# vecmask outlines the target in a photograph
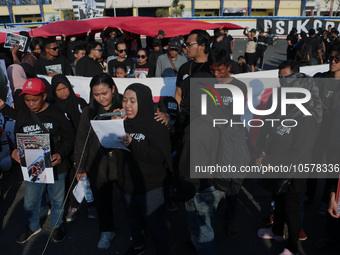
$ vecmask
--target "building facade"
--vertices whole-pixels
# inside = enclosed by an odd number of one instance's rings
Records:
[[[185,5],[184,11],[182,17],[209,16],[292,16],[296,17],[301,16],[340,16],[340,0],[331,0],[327,1],[323,0],[236,0],[183,0],[179,2]],[[73,9],[72,0],[0,0],[0,23],[21,23],[44,22],[50,22],[62,20],[66,10]],[[106,0],[105,5],[104,16],[156,16],[156,10],[160,8],[167,10],[171,13],[173,0]],[[86,0],[75,0],[78,2]]]

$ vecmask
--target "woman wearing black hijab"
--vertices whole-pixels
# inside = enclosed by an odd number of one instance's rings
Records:
[[[118,179],[119,185],[122,191],[123,203],[128,219],[132,240],[131,254],[138,254],[144,251],[144,238],[142,233],[144,224],[149,230],[154,242],[157,254],[167,254],[168,244],[168,230],[165,223],[164,216],[164,186],[168,174],[167,170],[172,169],[171,158],[171,145],[167,127],[158,122],[154,118],[154,110],[151,90],[146,85],[135,83],[128,86],[125,91],[123,98],[122,107],[126,110],[125,124],[126,137],[122,137],[124,146],[128,148],[130,152],[119,150],[117,154]]]
[[[72,122],[74,128],[76,132],[77,131],[80,118],[83,108],[87,105],[86,101],[82,98],[76,96],[74,92],[70,82],[65,75],[61,74],[57,74],[51,80],[54,99],[54,105],[67,114],[67,116]]]
[[[81,114],[83,109],[87,104],[85,100],[76,96],[70,83],[66,76],[62,74],[58,74],[53,77],[51,81],[52,85],[54,105],[64,112],[71,121],[75,132],[77,131],[80,119]],[[65,220],[69,222],[74,220],[79,206],[79,204],[72,193],[69,200],[70,206]],[[88,209],[88,218],[95,218],[95,210],[94,203],[90,203]],[[72,166],[72,169],[70,170],[68,178],[71,184],[75,174],[75,170]],[[72,186],[72,191],[76,184],[75,182]],[[74,159],[69,159],[72,161]]]

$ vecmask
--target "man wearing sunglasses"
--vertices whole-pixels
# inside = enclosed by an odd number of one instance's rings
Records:
[[[103,73],[103,71],[102,67],[98,61],[102,56],[102,47],[100,43],[95,41],[92,41],[88,44],[87,49],[88,55],[83,57],[77,62],[76,67],[76,73],[78,76],[91,77],[95,76],[97,74]]]
[[[55,38],[54,37],[50,37],[46,39],[45,40],[43,46],[45,52],[41,54],[39,59],[36,62],[34,69],[37,75],[38,74],[47,75],[52,77],[57,74],[71,75],[73,74],[71,66],[69,61],[65,56],[61,55],[59,55],[59,46],[58,46]]]
[[[107,30],[108,27],[105,27],[101,33],[100,36],[102,40],[102,42],[104,46],[104,56],[108,57],[111,56],[116,56],[115,48],[116,44],[120,41],[125,41],[126,37],[126,36],[121,28],[111,29]]]
[[[181,48],[181,43],[179,38],[172,38],[169,44],[169,53],[164,54],[158,57],[156,67],[156,73],[155,77],[176,77],[177,75],[178,70],[182,65],[183,64],[187,62],[187,60],[185,57],[178,54]]]
[[[134,73],[134,63],[133,59],[129,58],[127,58],[127,53],[128,53],[126,44],[123,42],[118,42],[116,45],[116,49],[115,51],[118,57],[108,62],[108,73],[113,77],[114,75],[116,66],[124,64],[127,68],[127,74],[129,75]]]

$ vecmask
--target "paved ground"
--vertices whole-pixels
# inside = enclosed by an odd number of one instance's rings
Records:
[[[240,236],[232,240],[225,235],[223,218],[224,206],[223,200],[220,204],[215,224],[217,254],[240,255],[265,255],[278,254],[284,249],[284,243],[260,239],[256,235],[257,228],[264,227],[262,219],[268,212],[270,207],[271,195],[257,185],[257,180],[246,180],[239,197],[237,219],[240,226]],[[3,194],[3,199],[0,203],[0,221],[1,225],[0,240],[0,254],[7,255],[17,254],[28,255],[42,254],[50,232],[49,217],[43,224],[43,231],[24,245],[17,244],[15,240],[23,229],[25,223],[23,207],[23,197],[24,187],[19,167],[14,167],[11,172],[3,177],[0,183]],[[123,254],[129,246],[129,234],[126,219],[123,212],[117,188],[114,192],[116,223],[116,230],[117,236],[112,243],[110,249],[104,252],[98,251],[96,247],[99,236],[97,225],[97,220],[91,220],[87,218],[86,205],[83,205],[75,221],[67,224],[67,237],[64,242],[56,244],[51,242],[48,246],[45,254],[58,255],[80,254],[84,255],[97,254]],[[300,242],[300,255],[334,255],[340,253],[340,245],[321,250],[317,249],[315,244],[320,238],[325,236],[325,226],[326,218],[318,215],[318,209],[320,205],[320,191],[318,196],[313,204],[305,208],[304,221],[304,228],[308,237],[307,241]],[[173,254],[184,255],[196,254],[188,244],[189,236],[186,226],[186,215],[183,205],[179,205],[179,211],[167,213],[167,220],[171,233],[173,248]],[[153,254],[152,245],[149,241],[149,246],[151,250],[148,254]],[[320,183],[319,190],[323,189]]]
[[[286,60],[286,55],[287,41],[285,40],[279,40],[277,45],[275,46],[269,45],[265,53],[264,62],[264,70],[266,70],[277,69],[279,64],[283,61]],[[245,56],[244,55],[245,51],[245,46],[248,39],[235,39],[235,47],[233,50],[234,60],[237,61],[237,58],[241,55]]]
[[[223,200],[220,204],[217,214],[215,225],[217,251],[218,255],[226,254],[231,255],[267,255],[278,254],[284,249],[284,243],[260,239],[256,235],[257,229],[263,227],[262,218],[268,214],[270,208],[271,194],[259,187],[256,180],[246,180],[239,197],[237,218],[241,233],[238,238],[230,239],[225,235],[223,218],[224,206]],[[43,225],[43,231],[24,245],[17,244],[15,240],[23,229],[25,224],[23,204],[24,185],[19,167],[16,166],[0,180],[0,186],[2,190],[2,198],[0,202],[0,255],[31,255],[42,254],[47,241],[50,229],[48,217]],[[114,193],[116,224],[116,230],[117,236],[113,241],[110,249],[104,252],[97,250],[96,246],[100,235],[97,226],[97,220],[91,220],[87,218],[86,205],[82,207],[75,221],[66,225],[67,231],[67,237],[64,242],[57,244],[52,242],[48,244],[45,254],[54,255],[60,255],[79,254],[84,255],[103,254],[123,254],[130,244],[127,224],[118,193],[118,189],[114,189]],[[308,237],[306,241],[300,242],[300,255],[333,255],[340,254],[340,245],[321,250],[317,249],[315,245],[318,240],[326,235],[325,230],[326,218],[319,216],[318,212],[320,205],[320,200],[323,182],[319,182],[318,194],[313,204],[305,208],[303,225]],[[179,211],[167,213],[167,220],[171,233],[173,247],[172,254],[181,255],[196,254],[188,244],[189,236],[186,226],[186,215],[183,205],[179,205]],[[269,46],[265,59],[265,69],[275,69],[279,63],[285,59],[286,41],[282,40],[277,46]],[[237,39],[234,55],[235,58],[244,54],[245,40]],[[152,245],[149,241],[149,254],[153,254]]]

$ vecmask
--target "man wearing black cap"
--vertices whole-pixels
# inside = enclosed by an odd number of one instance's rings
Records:
[[[253,72],[255,71],[256,57],[256,48],[257,44],[256,31],[254,28],[250,30],[250,33],[247,26],[244,30],[243,34],[248,37],[249,40],[248,41],[246,45],[245,53],[245,57],[246,61],[249,65],[251,68],[251,72]]]
[[[157,41],[153,42],[153,51],[150,53],[149,58],[149,63],[154,64],[152,65],[156,66],[156,63],[159,56],[163,54],[162,53],[161,45],[160,41],[156,40]]]
[[[159,30],[158,33],[158,35],[153,38],[153,45],[155,45],[155,42],[159,42],[159,43],[161,46],[162,49],[162,40],[166,35],[164,31],[165,30]]]
[[[169,53],[159,56],[157,61],[156,68],[156,72],[155,77],[175,77],[177,76],[177,72],[181,65],[187,62],[187,60],[185,57],[178,54],[181,48],[181,43],[179,38],[172,38],[169,44]]]

